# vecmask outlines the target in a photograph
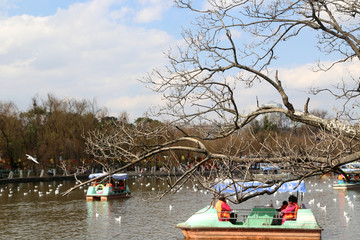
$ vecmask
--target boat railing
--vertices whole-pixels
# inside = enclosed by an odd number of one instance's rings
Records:
[[[236,222],[245,222],[248,217],[252,211],[251,209],[232,209],[232,211],[230,211],[236,215],[233,217],[237,219]]]
[[[287,219],[283,225],[282,222],[282,217],[280,212],[273,208],[265,207],[261,208],[247,209],[233,209],[232,211],[237,218],[237,222],[242,222],[244,225],[253,226],[257,225],[258,226],[282,225],[284,227],[300,226],[305,228],[309,227],[313,227],[316,225],[318,225],[314,216],[310,209],[302,209],[297,212],[297,219]]]
[[[251,209],[232,209],[230,216],[230,218],[236,218],[237,223],[241,222],[244,224],[253,224],[258,222],[261,221],[261,224],[268,225],[270,225],[273,219],[277,212],[274,208],[264,207],[259,207],[261,208]],[[224,220],[228,218],[223,218]]]

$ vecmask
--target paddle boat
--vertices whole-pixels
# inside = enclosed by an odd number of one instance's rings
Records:
[[[338,176],[338,178],[337,183],[333,184],[333,189],[348,189],[359,188],[360,186],[360,180],[359,178],[354,176],[354,174],[348,174],[350,179],[351,180],[347,182],[345,178],[341,175]]]
[[[271,225],[273,217],[277,215],[277,210],[272,207],[256,207],[246,210],[233,210],[237,215],[237,220],[235,224],[227,221],[219,221],[217,212],[214,206],[207,206],[197,212],[184,222],[176,225],[176,228],[180,228],[185,238],[190,239],[258,239],[256,240],[264,239],[268,240],[283,239],[320,240],[322,228],[319,225],[311,209],[298,209],[296,220],[286,221],[281,225]],[[295,191],[303,192],[306,191],[304,181],[294,190],[298,183],[296,181],[283,184],[278,192]],[[263,190],[259,188],[255,191]]]
[[[333,184],[333,189],[348,189],[359,188],[360,186],[360,182],[341,182],[343,183],[339,183]]]
[[[105,177],[106,183],[102,183],[97,181],[94,181],[87,191],[86,198],[87,201],[105,201],[116,198],[126,198],[131,196],[131,193],[126,181],[128,178],[128,176],[125,172],[120,174],[114,174],[109,177]],[[94,174],[90,174],[89,177],[90,179],[99,177],[104,175],[107,173],[96,173]]]
[[[260,163],[260,170],[265,174],[278,174],[279,170],[280,172],[280,168],[279,166],[268,163]]]
[[[358,163],[351,163],[341,166],[342,171],[350,178],[350,181],[346,181],[346,178],[342,175],[338,175],[338,178],[337,183],[333,184],[333,189],[346,189],[359,188],[360,186],[360,164]]]
[[[259,163],[259,164],[254,166],[253,168],[256,169],[252,174],[253,174],[254,178],[263,180],[270,179],[281,179],[288,178],[289,176],[289,172],[280,168],[279,166],[273,164],[267,163]]]

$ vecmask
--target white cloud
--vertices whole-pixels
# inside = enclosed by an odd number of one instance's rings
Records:
[[[354,61],[341,64],[334,65],[330,70],[326,71],[313,71],[315,64],[308,64],[294,67],[290,68],[279,68],[279,79],[285,82],[287,88],[301,89],[305,89],[311,87],[330,87],[331,85],[335,85],[343,80],[346,82],[351,81],[350,75],[355,76],[356,79],[360,74],[360,70],[358,67],[360,61],[354,60]],[[324,62],[325,66],[330,66],[330,62]]]
[[[145,86],[137,81],[155,66],[163,66],[166,62],[162,53],[167,50],[168,46],[177,40],[164,31],[137,26],[137,22],[148,23],[155,20],[160,19],[169,6],[167,0],[141,0],[136,2],[143,4],[141,9],[136,9],[131,5],[120,5],[126,1],[114,0],[94,0],[84,3],[77,3],[72,5],[67,9],[60,9],[53,15],[45,17],[36,17],[27,15],[8,17],[4,16],[0,18],[0,101],[12,101],[23,109],[28,107],[31,103],[31,98],[36,95],[45,96],[49,93],[55,93],[59,98],[68,97],[92,99],[96,98],[99,106],[105,106],[115,115],[123,111],[130,112],[132,119],[140,116],[151,106],[161,103],[160,96],[154,95],[144,91]],[[349,72],[356,76],[360,76],[360,69],[356,66],[359,62],[354,62],[345,66],[335,66],[332,72],[315,73],[311,71],[313,65],[306,65],[283,69],[279,68],[279,76],[285,88],[289,93],[290,101],[294,102],[296,108],[301,109],[307,98],[305,91],[311,86],[317,86],[321,87],[336,83]],[[246,109],[254,108],[257,95],[261,105],[271,101],[281,102],[280,97],[272,87],[263,87],[264,84],[255,84],[253,88],[238,93],[239,104]],[[312,97],[311,107],[321,107],[325,104],[322,98]],[[237,38],[243,37],[237,32],[233,32],[233,36]],[[325,101],[327,105],[331,105],[331,101]]]
[[[126,25],[122,23],[128,21],[128,15],[136,12],[124,6],[114,9],[114,5],[120,1],[110,0],[94,0],[89,2],[75,4],[66,9],[59,9],[55,15],[44,17],[36,17],[25,15],[0,19],[0,85],[0,101],[12,100],[16,104],[25,98],[29,106],[32,97],[36,95],[45,96],[49,93],[55,93],[59,97],[71,97],[91,99],[96,98],[100,106],[104,105],[113,112],[119,110],[111,99],[127,98],[131,100],[128,96],[135,96],[144,86],[137,80],[153,68],[164,64],[164,58],[163,53],[174,40],[170,35],[163,31],[155,29],[146,29],[130,23]],[[123,110],[135,112],[140,115],[148,108],[151,101],[140,97],[133,104],[127,103],[128,109]],[[107,102],[112,106],[106,106]]]
[[[167,7],[166,5],[162,4],[159,4],[151,6],[145,8],[138,12],[134,20],[140,23],[146,23],[162,19],[162,14]]]
[[[132,96],[123,96],[116,98],[112,99],[106,103],[107,106],[112,109],[116,109],[117,111],[116,112],[112,112],[112,115],[117,115],[114,113],[120,113],[124,111],[129,113],[130,117],[130,118],[134,118],[141,117],[138,113],[146,108],[145,110],[147,110],[152,106],[157,106],[162,105],[162,100],[160,95],[158,95],[147,93],[142,94],[144,95]],[[128,109],[132,109],[129,112]]]
[[[348,84],[355,84],[352,78],[357,79],[360,74],[360,70],[358,67],[359,61],[355,60],[352,62],[336,65],[330,70],[325,72],[324,71],[314,72],[313,69],[315,65],[310,63],[289,68],[277,68],[279,78],[289,98],[289,101],[294,105],[295,109],[302,110],[308,97],[310,97],[310,101],[309,110],[319,109],[326,110],[330,113],[333,113],[333,110],[340,107],[343,102],[339,101],[326,92],[316,95],[309,94],[310,88],[328,88],[334,90],[334,86],[341,83],[343,81]],[[238,107],[246,112],[255,110],[257,100],[260,105],[267,104],[272,101],[283,104],[280,94],[270,84],[263,81],[260,83],[256,81],[251,88],[246,88],[239,82],[236,84],[235,97],[237,101]],[[235,81],[231,76],[226,79],[230,82]],[[274,78],[275,70],[273,70],[270,76]]]

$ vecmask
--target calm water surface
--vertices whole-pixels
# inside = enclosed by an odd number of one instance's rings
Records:
[[[62,192],[73,185],[72,181],[45,182],[31,183],[20,183],[4,185],[0,185],[0,215],[2,220],[0,226],[0,239],[184,239],[180,230],[174,227],[176,223],[183,222],[195,212],[210,203],[211,195],[200,191],[194,192],[192,186],[184,187],[178,194],[170,194],[160,201],[157,197],[158,191],[165,190],[165,185],[157,178],[141,178],[130,178],[129,183],[133,196],[128,199],[117,199],[106,202],[85,202],[85,188],[76,190],[66,197],[54,193],[57,188]],[[331,185],[335,179],[321,180],[306,181],[307,191],[303,202],[307,207],[312,209],[319,223],[324,230],[322,233],[323,239],[359,239],[360,233],[360,215],[355,213],[360,212],[360,190],[333,190]],[[272,200],[276,208],[277,202],[288,198],[288,193],[280,193],[273,196],[267,196],[255,198],[240,205],[232,205],[233,208],[249,208],[256,206],[269,204]],[[116,221],[116,219],[121,216],[121,222]],[[308,204],[313,198],[315,203]],[[169,205],[173,206],[170,211]],[[345,215],[349,218],[347,222]],[[39,197],[39,192],[43,193]]]

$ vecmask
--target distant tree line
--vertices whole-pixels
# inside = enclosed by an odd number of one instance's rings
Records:
[[[32,105],[29,110],[21,113],[13,102],[0,102],[0,162],[2,169],[7,169],[11,170],[22,169],[55,168],[62,160],[69,167],[80,164],[81,161],[89,160],[91,157],[85,153],[85,143],[83,137],[86,132],[101,127],[104,123],[101,116],[105,113],[105,110],[96,108],[96,103],[87,100],[65,99],[58,99],[52,95],[48,95],[46,100],[41,100],[37,98],[32,98]],[[26,154],[36,157],[41,166],[36,166],[34,162],[26,159]]]
[[[26,169],[36,171],[40,169],[59,168],[70,172],[82,167],[96,166],[100,164],[100,168],[113,165],[118,166],[123,161],[128,161],[132,159],[123,159],[119,156],[112,156],[114,161],[110,163],[108,159],[97,159],[95,155],[86,151],[87,146],[86,139],[89,132],[97,131],[104,133],[114,131],[116,124],[122,124],[130,131],[135,125],[142,126],[142,132],[151,131],[165,123],[145,117],[138,117],[133,124],[129,122],[127,114],[123,113],[118,117],[107,116],[106,108],[98,108],[95,101],[70,99],[58,99],[49,93],[46,100],[36,98],[32,98],[32,105],[26,112],[20,112],[14,103],[8,102],[0,102],[0,163],[1,169],[13,170],[20,169]],[[209,147],[215,152],[222,152],[227,147],[229,142],[235,142],[230,150],[239,157],[252,154],[252,149],[257,152],[264,141],[268,140],[269,136],[274,135],[278,136],[287,135],[290,125],[281,123],[281,118],[276,119],[266,116],[261,119],[254,121],[252,125],[245,130],[247,138],[231,139],[208,142]],[[147,167],[155,165],[159,167],[166,165],[166,161],[178,161],[184,164],[197,160],[197,156],[185,151],[179,151],[176,155],[162,156],[164,155],[155,156],[141,164]],[[137,137],[136,141],[143,142],[158,144],[162,141],[161,135],[180,134],[175,128],[177,126],[172,126],[172,131],[168,126],[164,132],[159,132],[159,137],[154,140],[154,136],[148,137]],[[181,126],[190,132],[203,131],[210,126]],[[26,154],[36,157],[40,165],[34,163],[26,158]],[[248,147],[248,141],[253,137],[252,148]],[[299,144],[300,140],[294,140],[294,144]],[[297,131],[303,133],[300,126]]]
[[[0,170],[11,170],[13,171],[18,169],[31,170],[36,173],[41,169],[58,169],[69,173],[91,167],[97,167],[100,169],[114,164],[118,167],[123,159],[114,158],[111,165],[108,159],[94,159],[94,157],[86,152],[86,143],[85,136],[91,131],[95,131],[106,132],[113,131],[115,123],[125,123],[131,128],[128,118],[127,113],[121,113],[119,117],[115,117],[107,116],[107,110],[104,108],[99,108],[95,101],[71,99],[60,99],[49,93],[45,99],[33,98],[32,103],[29,109],[25,111],[19,111],[16,105],[12,102],[0,102]],[[158,121],[147,118],[139,118],[135,120],[135,124],[143,123],[152,124],[158,124]],[[26,158],[26,153],[36,158],[39,163],[39,165]]]

